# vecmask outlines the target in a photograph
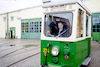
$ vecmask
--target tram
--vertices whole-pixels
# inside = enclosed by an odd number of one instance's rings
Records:
[[[91,13],[87,7],[79,0],[57,0],[59,1],[55,1],[47,2],[43,3],[43,15],[42,24],[41,41],[41,67],[73,67],[81,67],[79,66],[83,65],[87,66],[91,59],[90,55],[90,51],[91,33]]]

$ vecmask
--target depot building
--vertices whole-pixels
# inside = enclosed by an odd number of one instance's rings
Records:
[[[9,38],[15,38],[30,39],[40,39],[41,33],[41,28],[42,14],[43,14],[42,11],[42,6],[37,6],[33,7],[20,10],[7,13],[3,14],[0,15],[0,38],[7,38],[7,30],[8,30],[10,34],[9,33]],[[8,21],[7,19],[8,17]]]
[[[9,38],[13,38],[26,39],[40,39],[41,35],[41,26],[42,22],[43,10],[42,5],[38,5],[40,6],[36,6],[32,7],[19,10],[7,13],[0,14],[0,38],[7,38],[7,32],[9,32]],[[86,1],[82,1],[85,5],[85,7],[86,5],[88,9],[89,8],[92,13],[91,23],[93,24],[91,26],[92,30],[92,34],[91,32],[92,36],[92,40],[100,41],[100,10],[99,6],[100,0],[84,0]]]

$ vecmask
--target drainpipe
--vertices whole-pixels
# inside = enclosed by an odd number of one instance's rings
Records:
[[[7,39],[9,39],[9,16],[7,12]]]
[[[85,6],[85,0],[81,0],[81,1]]]
[[[83,0],[83,4],[85,5],[85,0]]]

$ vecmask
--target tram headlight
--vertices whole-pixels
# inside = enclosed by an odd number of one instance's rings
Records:
[[[59,53],[59,49],[57,47],[53,47],[51,50],[51,54],[54,56],[57,56]]]

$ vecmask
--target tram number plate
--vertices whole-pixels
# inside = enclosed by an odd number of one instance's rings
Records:
[[[43,48],[43,52],[45,53],[48,52],[49,54],[49,48],[47,51],[47,48]]]

